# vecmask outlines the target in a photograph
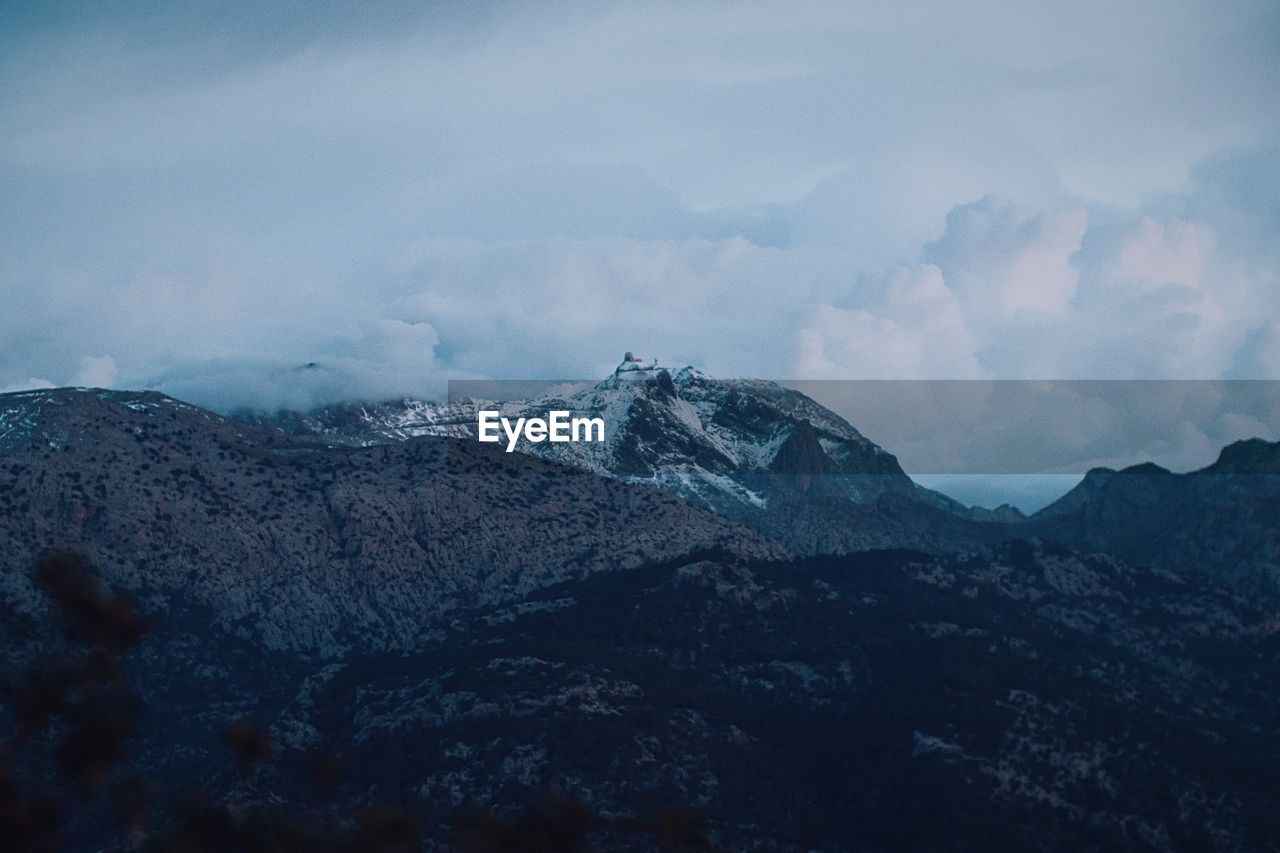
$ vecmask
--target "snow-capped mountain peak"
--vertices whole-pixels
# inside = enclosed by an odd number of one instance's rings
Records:
[[[802,393],[767,380],[714,378],[689,365],[674,371],[629,352],[611,374],[595,384],[560,385],[528,400],[432,402],[409,400],[373,405],[350,405],[254,419],[290,433],[317,434],[334,443],[380,444],[426,434],[475,439],[478,409],[499,408],[504,417],[541,416],[552,410],[569,410],[574,417],[601,418],[606,426],[604,442],[520,443],[517,450],[608,477],[655,486],[738,520],[770,508],[770,518],[787,517],[777,512],[779,502],[821,506],[836,519],[852,504],[865,507],[888,498],[964,514],[967,510],[949,499],[919,487],[903,472],[894,456],[867,439],[843,418]]]

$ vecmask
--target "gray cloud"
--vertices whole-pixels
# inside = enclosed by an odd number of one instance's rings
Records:
[[[627,348],[737,376],[1272,376],[1278,368],[1277,188],[1277,13],[1271,4],[991,6],[983,9],[923,5],[877,13],[840,4],[562,4],[540,5],[243,5],[127,6],[108,16],[91,3],[14,13],[0,29],[0,291],[0,388],[54,382],[156,387],[209,405],[298,406],[344,398],[436,393],[454,375],[580,376],[608,369]]]

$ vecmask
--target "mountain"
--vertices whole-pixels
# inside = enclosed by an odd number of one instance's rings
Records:
[[[694,547],[721,545],[749,555],[781,554],[781,549],[758,535],[673,496],[470,441],[428,436],[377,447],[330,446],[254,428],[155,393],[62,389],[0,395],[0,541],[0,592],[23,619],[37,615],[40,600],[22,570],[47,546],[71,547],[91,556],[107,580],[138,596],[150,609],[166,612],[208,611],[221,629],[265,647],[329,656],[351,648],[411,649],[461,608],[500,603],[546,584],[665,559]]]
[[[1103,551],[1178,574],[1210,573],[1250,593],[1275,596],[1280,588],[1280,444],[1253,438],[1226,446],[1211,466],[1180,475],[1146,462],[1122,470],[1094,469],[1072,491],[1031,517],[1031,530],[1075,547]]]
[[[303,414],[284,412],[257,421],[287,433],[321,436],[336,443],[379,444],[424,434],[476,438],[477,410],[496,408],[513,417],[564,408],[579,416],[600,417],[605,423],[606,442],[520,444],[521,452],[550,458],[607,476],[652,484],[723,509],[739,504],[761,507],[768,499],[743,482],[753,475],[774,474],[807,479],[797,485],[804,490],[821,490],[823,474],[869,475],[880,479],[863,482],[868,494],[849,491],[850,482],[838,488],[849,497],[860,498],[909,483],[894,457],[865,438],[842,418],[798,392],[761,380],[714,380],[690,366],[673,372],[629,354],[612,374],[600,382],[553,387],[530,400],[468,399],[446,403],[412,400],[327,407]]]
[[[1236,442],[1224,448],[1215,463],[1205,470],[1206,473],[1227,473],[1261,475],[1273,475],[1280,474],[1280,442],[1268,442],[1259,438],[1255,438]]]
[[[742,559],[719,548],[555,584],[492,606],[461,612],[411,652],[350,650],[322,662],[231,636],[209,617],[161,623],[119,664],[149,709],[121,776],[148,779],[155,827],[184,819],[182,789],[198,782],[204,800],[226,810],[198,817],[194,828],[221,841],[197,849],[320,849],[329,815],[384,815],[390,803],[421,828],[421,849],[674,849],[682,839],[692,848],[782,850],[1275,850],[1280,687],[1275,616],[1205,578],[1182,580],[1103,555],[1081,556],[1040,542],[1016,542],[979,554],[945,557],[899,551],[776,560]],[[85,828],[92,812],[82,804],[70,813],[72,850],[110,847],[110,821]],[[271,844],[232,844],[233,828]],[[230,753],[218,741],[223,731],[238,732]]]
[[[938,558],[911,552],[883,552],[766,563],[703,557],[570,583],[536,593],[521,606],[494,611],[416,659],[358,663],[334,673],[283,714],[278,729],[327,732],[320,743],[349,757],[351,791],[413,791],[442,817],[477,800],[513,811],[530,792],[552,788],[581,799],[602,814],[641,818],[677,803],[703,815],[711,842],[725,849],[1274,850],[1277,824],[1268,790],[1277,778],[1280,685],[1274,617],[1210,585],[1160,576],[1105,556],[1081,557],[1051,546],[1021,541],[980,556]],[[605,835],[600,846],[630,846]]]
[[[497,834],[473,849],[506,849],[537,834],[599,850],[643,847],[639,833],[736,849],[1275,850],[1279,713],[1276,598],[1247,592],[1276,552],[1276,444],[1234,444],[1207,470],[1179,475],[1150,466],[1092,473],[1070,495],[1018,526],[974,521],[911,484],[891,457],[808,399],[768,383],[725,382],[633,361],[612,376],[561,398],[609,413],[618,441],[571,465],[431,432],[373,440],[365,409],[327,409],[293,434],[223,417],[156,394],[67,389],[0,396],[0,676],[6,753],[0,756],[0,830],[8,841],[53,825],[68,849],[360,849],[316,841],[372,825],[397,833],[398,849],[457,849],[459,833]],[[101,577],[67,585],[37,555],[59,545],[86,553]],[[682,481],[700,484],[749,528],[650,484]],[[879,540],[924,541],[932,547],[811,555]],[[73,804],[58,813],[14,807],[46,794]],[[116,805],[143,799],[147,821],[121,824]],[[1074,551],[1036,538],[984,543],[1011,530],[1079,544]],[[106,619],[106,629],[84,631],[86,613]],[[128,685],[135,701],[99,702]],[[406,414],[424,403],[366,408]],[[144,619],[125,619],[127,594]],[[121,635],[137,643],[115,658]],[[802,556],[778,543],[804,542]]]
[[[289,435],[314,437],[336,445],[378,445],[425,434],[475,439],[478,410],[499,408],[505,416],[543,415],[552,410],[567,410],[580,417],[600,417],[605,423],[605,442],[520,443],[520,451],[627,482],[653,486],[755,528],[800,554],[906,546],[937,550],[999,539],[1008,533],[1005,524],[1022,520],[1015,514],[974,509],[913,483],[892,454],[870,441],[844,419],[802,393],[769,381],[715,379],[690,366],[672,371],[629,354],[604,381],[556,387],[529,400],[464,399],[443,403],[415,400],[331,406],[304,413],[238,414],[242,420]]]

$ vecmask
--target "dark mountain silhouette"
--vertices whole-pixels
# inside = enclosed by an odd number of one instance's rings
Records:
[[[1249,593],[1273,596],[1280,592],[1280,444],[1254,439],[1228,445],[1210,467],[1179,475],[1147,462],[1118,471],[1103,469],[1092,470],[1076,488],[1032,517],[1032,528],[1043,535],[1080,548],[1110,552],[1141,563],[1182,574],[1208,573]]]

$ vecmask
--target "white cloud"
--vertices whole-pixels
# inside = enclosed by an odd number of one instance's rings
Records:
[[[224,409],[244,406],[261,409],[303,409],[353,399],[381,400],[402,397],[437,398],[443,395],[444,377],[435,353],[440,338],[429,323],[383,318],[357,322],[350,333],[336,335],[321,328],[291,330],[291,337],[301,338],[284,342],[277,353],[184,361],[161,372],[150,385],[173,396]]]
[[[119,373],[115,360],[109,356],[86,356],[80,359],[80,369],[74,381],[75,385],[85,387],[110,388],[116,385]]]
[[[450,374],[578,376],[607,370],[626,348],[735,375],[1130,376],[1275,375],[1280,292],[1277,140],[1275,16],[1261,7],[1043,4],[910,5],[875,12],[822,2],[795,7],[698,3],[651,6],[576,3],[455,11],[436,3],[401,21],[383,10],[325,11],[282,27],[267,3],[239,10],[271,26],[220,27],[239,16],[196,12],[86,19],[82,28],[0,32],[0,215],[0,384],[51,380],[156,387],[218,405],[301,405],[343,397],[428,393]]]
[[[0,386],[0,393],[8,393],[35,390],[49,389],[57,387],[54,383],[46,379],[33,377],[2,386]]]
[[[1163,224],[1147,216],[1122,247],[1110,273],[1117,279],[1134,281],[1150,286],[1160,286],[1166,284],[1180,284],[1192,287],[1199,287],[1207,253],[1211,248],[1212,237],[1205,225],[1175,219]]]
[[[1194,188],[1185,196],[1165,196],[1158,211],[1140,209],[1126,212],[1096,205],[1092,213],[1076,202],[1033,213],[993,197],[957,206],[948,217],[946,232],[921,250],[924,267],[900,267],[888,277],[895,282],[917,282],[915,302],[887,290],[884,298],[868,300],[866,277],[858,280],[841,296],[815,309],[796,335],[794,363],[816,375],[953,377],[1208,378],[1226,375],[1280,377],[1273,317],[1277,310],[1280,263],[1260,244],[1225,244],[1216,237],[1221,227],[1259,229],[1259,223],[1240,224],[1245,213],[1229,204],[1205,205]],[[1187,218],[1178,208],[1195,208],[1215,222]],[[933,270],[928,278],[909,274],[911,268]],[[931,293],[928,311],[916,303]]]
[[[1072,206],[1027,216],[1014,203],[989,196],[979,201],[958,206],[947,216],[947,229],[943,237],[926,248],[925,257],[935,261],[944,271],[949,285],[966,303],[997,320],[1007,320],[1022,312],[1034,314],[1059,314],[1066,310],[1075,297],[1080,274],[1071,257],[1078,251],[1089,221],[1085,210]]]
[[[862,290],[879,290],[879,294],[864,300],[865,307],[841,308],[830,305],[817,305],[797,335],[794,369],[797,376],[804,378],[903,378],[945,376],[952,378],[973,378],[983,375],[976,359],[975,344],[959,304],[943,280],[940,269],[932,264],[893,270],[884,282],[864,282]]]

